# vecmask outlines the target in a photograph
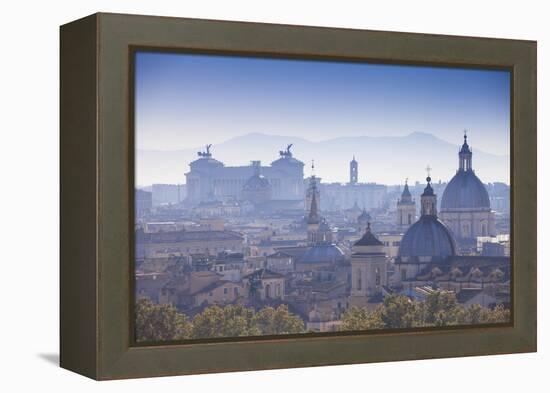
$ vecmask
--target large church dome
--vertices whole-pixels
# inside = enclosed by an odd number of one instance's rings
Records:
[[[423,216],[409,228],[403,237],[399,249],[399,255],[402,257],[420,257],[424,256],[437,257],[445,257],[455,255],[456,249],[454,239],[449,229],[435,216]]]
[[[441,204],[441,210],[454,209],[490,209],[489,195],[484,185],[472,170],[463,171],[459,170],[447,185],[443,193]]]
[[[490,203],[488,193],[485,187],[473,170],[472,163],[472,151],[467,142],[467,136],[465,132],[464,137],[464,142],[459,152],[459,168],[454,176],[446,187],[443,194],[441,202],[441,207],[442,211],[458,209],[490,210]]]

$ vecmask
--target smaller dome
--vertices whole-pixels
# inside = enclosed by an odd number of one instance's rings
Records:
[[[365,210],[367,209],[363,209],[362,213],[358,216],[357,221],[359,223],[365,223],[365,224],[371,221],[371,217],[369,213]]]
[[[356,200],[354,204],[352,207],[347,209],[346,212],[353,213],[359,213],[359,215],[362,211],[360,207],[358,205]]]
[[[248,201],[254,204],[261,204],[266,202],[270,200],[272,196],[272,189],[271,185],[267,179],[263,176],[257,173],[250,177],[243,187],[242,192],[243,199]]]
[[[243,191],[252,191],[271,190],[271,185],[269,182],[263,175],[256,174],[249,178],[248,180],[244,185],[243,187]]]
[[[305,263],[320,263],[335,262],[339,262],[344,260],[344,254],[342,250],[337,246],[333,244],[319,244],[310,248],[302,257],[298,262]]]
[[[406,257],[437,257],[446,258],[444,257],[455,255],[456,249],[454,239],[450,231],[445,224],[434,216],[427,215],[422,217],[408,229],[401,241],[399,248],[399,256]]]

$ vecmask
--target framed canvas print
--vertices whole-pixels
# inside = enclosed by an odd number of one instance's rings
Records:
[[[536,42],[524,41],[111,14],[96,14],[61,27],[61,366],[96,379],[110,379],[536,351],[536,164]]]

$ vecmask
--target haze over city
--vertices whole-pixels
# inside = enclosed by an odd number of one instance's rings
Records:
[[[500,323],[510,322],[510,192],[509,181],[509,72],[497,71],[177,54],[139,53],[136,58],[136,151],[135,240],[136,340],[146,342],[215,338]]]
[[[310,175],[311,159],[315,160],[316,173],[326,182],[346,182],[348,178],[348,163],[354,157],[359,161],[359,179],[363,182],[375,182],[383,184],[400,184],[408,177],[412,182],[419,181],[423,182],[426,174],[424,169],[428,164],[432,166],[434,179],[446,181],[455,174],[457,162],[456,154],[463,135],[461,130],[457,130],[455,143],[449,143],[431,134],[417,132],[401,137],[382,137],[358,136],[341,137],[318,142],[311,142],[299,136],[270,135],[257,133],[234,137],[212,147],[213,156],[229,166],[249,165],[251,160],[260,160],[266,165],[277,159],[279,150],[292,142],[295,156],[308,164],[305,174]],[[137,150],[136,171],[137,184],[142,186],[157,183],[169,183],[178,184],[184,182],[184,173],[189,170],[189,163],[197,158],[197,151],[205,149],[203,145],[188,149],[166,151],[158,150]],[[509,156],[488,154],[475,147],[476,135],[470,137],[476,154],[475,163],[477,168],[483,168],[482,177],[485,182],[500,182],[509,183]],[[387,160],[391,156],[391,164]]]
[[[424,174],[399,172],[404,163],[412,173],[431,163],[437,179],[447,179],[453,175],[457,157],[437,154],[452,145],[457,150],[461,142],[463,129],[469,129],[471,143],[476,153],[477,163],[485,169],[485,181],[509,182],[509,168],[504,163],[509,160],[509,73],[505,71],[389,65],[359,63],[277,59],[189,54],[167,54],[139,52],[136,57],[136,148],[143,161],[137,161],[137,184],[144,185],[159,182],[181,183],[193,155],[207,143],[214,145],[213,153],[228,165],[247,165],[251,159],[267,163],[277,158],[277,152],[288,143],[294,143],[295,154],[305,162],[317,161],[319,174],[327,181],[345,181],[347,176],[346,165],[354,154],[359,159],[364,182],[400,183],[406,177],[421,180]],[[315,154],[314,150],[331,145],[337,137],[341,151],[333,150],[331,154]],[[379,158],[389,156],[397,160],[391,166]],[[418,137],[430,133],[434,138]],[[431,152],[432,157],[418,154]],[[374,144],[373,148],[361,142]]]

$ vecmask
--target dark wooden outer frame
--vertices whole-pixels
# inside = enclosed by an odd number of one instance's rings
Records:
[[[536,42],[526,41],[372,31],[111,14],[101,13],[61,26],[61,335],[60,362],[63,367],[96,379],[109,379],[339,364],[527,352],[536,350]],[[133,175],[133,132],[130,115],[130,58],[135,47],[289,57],[468,67],[506,68],[512,71],[512,235],[513,285],[513,324],[502,327],[482,327],[350,335],[336,335],[152,346],[133,346],[130,332],[131,286],[131,218]]]

